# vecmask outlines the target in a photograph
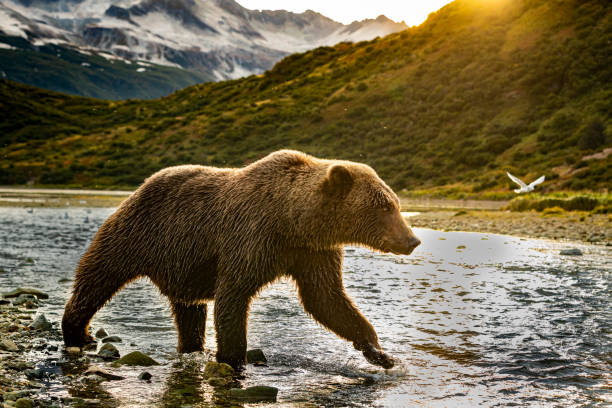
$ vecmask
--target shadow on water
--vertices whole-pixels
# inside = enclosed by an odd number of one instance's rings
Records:
[[[399,363],[389,372],[372,366],[348,343],[325,331],[301,309],[293,283],[281,281],[264,290],[253,304],[249,322],[249,348],[262,348],[268,359],[268,367],[248,366],[239,386],[270,385],[279,388],[277,406],[349,406],[353,407],[458,406],[553,406],[563,401],[564,406],[604,406],[612,402],[612,304],[612,248],[516,238],[489,234],[442,232],[415,228],[423,244],[409,257],[378,254],[359,248],[345,249],[344,280],[348,293],[377,330],[382,345]],[[149,281],[143,279],[128,286],[97,314],[92,324],[125,339],[116,345],[123,355],[136,349],[145,352],[163,364],[146,368],[153,376],[149,384],[137,379],[143,368],[129,367],[114,368],[92,357],[85,361],[71,359],[59,352],[49,355],[32,354],[30,358],[49,373],[40,394],[71,401],[71,405],[80,404],[79,399],[92,400],[103,407],[208,406],[227,403],[223,393],[208,384],[201,375],[206,361],[215,351],[213,324],[207,324],[207,353],[176,355],[176,335],[168,305]],[[0,273],[0,287],[33,286],[51,294],[40,310],[52,321],[60,321],[78,259],[112,209],[39,209],[3,208],[0,212]],[[125,378],[119,381],[89,382],[79,375],[93,363]],[[578,257],[561,257],[558,250],[577,245],[585,255]]]

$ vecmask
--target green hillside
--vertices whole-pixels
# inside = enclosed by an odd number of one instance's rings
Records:
[[[612,3],[607,1],[483,0],[457,0],[433,14],[420,26],[373,41],[322,48],[287,57],[263,75],[233,81],[199,84],[158,100],[112,102],[57,94],[6,81],[0,82],[0,107],[5,118],[0,125],[0,184],[30,183],[114,188],[135,186],[152,172],[169,165],[191,163],[219,166],[241,166],[279,148],[295,148],[322,157],[350,159],[370,164],[397,190],[431,189],[448,192],[481,193],[510,190],[506,170],[530,181],[544,173],[548,178],[541,190],[607,190],[612,180],[612,138]]]

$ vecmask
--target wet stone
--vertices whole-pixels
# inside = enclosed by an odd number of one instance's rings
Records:
[[[0,339],[0,350],[2,350],[12,352],[18,352],[19,350],[18,346],[16,344],[13,340],[6,338],[2,338],[4,339]]]
[[[130,353],[129,353],[118,360],[113,364],[117,365],[140,366],[148,366],[159,365],[159,363],[147,355],[139,351],[135,351]],[[107,346],[112,346],[112,343],[107,343],[102,347]]]
[[[19,390],[21,391],[17,391],[5,392],[3,395],[4,400],[13,401],[15,401],[21,398],[29,396],[32,392],[33,391],[27,390]]]
[[[30,408],[34,407],[34,402],[28,398],[20,398],[16,401],[15,406],[15,408]]]
[[[247,351],[247,359],[248,363],[254,364],[259,363],[266,363],[267,361],[266,357],[261,349],[253,349]]]
[[[96,366],[91,366],[86,370],[84,374],[87,376],[92,375],[98,376],[107,380],[120,380],[124,379],[124,377],[110,373],[109,371],[103,369],[103,368]]]
[[[579,256],[583,255],[582,251],[580,249],[576,248],[572,248],[570,249],[565,249],[560,251],[560,255]]]
[[[67,353],[72,354],[77,354],[81,353],[81,348],[77,347],[66,347],[65,350]]]
[[[39,302],[36,296],[32,294],[22,294],[12,300],[12,304],[15,306],[19,306],[24,304],[28,302],[29,301],[35,303]]]
[[[142,381],[150,382],[150,381],[152,377],[151,373],[147,372],[148,371],[144,371],[139,374],[138,379]]]
[[[38,369],[27,369],[23,371],[24,375],[29,379],[40,379],[43,377],[44,373],[42,370]]]
[[[107,336],[102,339],[102,343],[117,342],[122,342],[122,340],[120,337],[116,336]]]
[[[98,353],[99,356],[106,359],[112,359],[119,358],[120,354],[118,350],[115,346],[110,343],[105,343],[100,349]]]
[[[204,378],[223,377],[231,377],[234,375],[234,371],[232,367],[225,363],[221,363],[210,361],[206,363],[203,375],[204,375]]]
[[[108,336],[108,334],[104,328],[101,328],[96,331],[95,336],[96,338],[100,339]]]
[[[229,397],[233,399],[238,400],[245,402],[253,402],[276,401],[278,390],[277,388],[268,386],[254,386],[245,389],[235,388],[230,389],[229,393]]]
[[[18,288],[10,292],[7,292],[3,293],[3,297],[6,298],[12,298],[17,297],[23,294],[30,294],[35,296],[39,299],[48,299],[49,295],[37,289],[31,288]]]
[[[46,331],[50,330],[52,328],[52,324],[48,321],[44,314],[39,314],[30,325],[31,328],[39,330]]]
[[[231,377],[220,378],[222,377],[213,377],[209,379],[208,380],[208,384],[214,387],[222,387],[226,385],[233,380],[232,379]]]

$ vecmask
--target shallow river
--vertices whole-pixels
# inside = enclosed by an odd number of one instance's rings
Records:
[[[343,279],[348,293],[377,330],[382,347],[400,362],[389,372],[369,365],[351,345],[323,329],[303,312],[291,281],[280,281],[264,290],[253,304],[249,322],[249,348],[262,348],[268,359],[268,367],[248,366],[242,385],[273,385],[279,389],[277,406],[353,406],[357,407],[456,406],[602,406],[612,403],[612,248],[517,238],[507,236],[414,229],[423,243],[411,256],[382,255],[362,248],[346,248]],[[76,396],[100,399],[103,406],[211,406],[216,398],[212,387],[202,380],[201,372],[209,354],[178,355],[175,351],[176,335],[168,304],[148,280],[139,280],[124,289],[96,315],[92,323],[93,330],[103,326],[109,333],[124,338],[117,346],[122,354],[139,349],[163,363],[149,370],[154,375],[151,384],[138,381],[139,368],[108,368],[127,379],[84,388],[67,387],[58,379],[47,382],[47,392],[56,397]],[[51,294],[40,310],[52,321],[59,322],[72,282],[58,282],[64,278],[72,279],[78,259],[112,209],[86,208],[49,209],[0,208],[0,269],[0,290],[5,291],[18,286],[33,286]],[[216,349],[210,309],[206,343],[210,354]],[[559,249],[578,246],[584,256],[560,256]],[[52,366],[62,353],[51,353],[39,366]]]

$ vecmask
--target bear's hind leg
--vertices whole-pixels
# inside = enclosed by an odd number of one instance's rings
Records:
[[[187,304],[177,301],[172,301],[171,305],[178,333],[178,352],[183,353],[188,353],[203,350],[205,341],[205,328],[207,312],[207,304]]]

